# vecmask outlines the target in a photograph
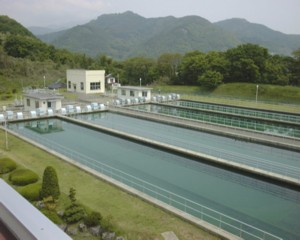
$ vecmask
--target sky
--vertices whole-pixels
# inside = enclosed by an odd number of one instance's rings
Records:
[[[128,10],[147,18],[171,16],[180,17],[191,15],[196,15],[205,18],[211,22],[215,22],[232,18],[244,18],[250,22],[262,24],[274,30],[290,34],[300,34],[300,0],[0,0],[0,15],[6,15],[16,20],[23,25],[27,27],[35,26],[52,27],[65,26],[69,27],[86,23],[94,19],[103,14],[118,13],[122,13]]]

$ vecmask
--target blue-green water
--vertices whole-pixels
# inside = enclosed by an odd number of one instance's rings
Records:
[[[148,182],[175,193],[191,200],[209,207],[276,235],[285,239],[300,239],[300,192],[246,176],[199,162],[167,152],[122,139],[64,121],[53,120],[40,120],[42,126],[51,125],[50,130],[54,126],[59,126],[60,130],[46,133],[31,130],[36,124],[25,123],[11,124],[10,128],[48,147],[61,146],[57,151],[65,154],[68,149],[79,153],[96,162],[101,162]],[[91,167],[95,166],[87,163]]]
[[[127,108],[143,111],[180,117],[183,118],[197,120],[217,124],[235,127],[247,129],[273,135],[282,136],[288,136],[293,137],[300,138],[300,127],[293,125],[287,125],[283,123],[277,123],[262,121],[264,120],[245,118],[247,117],[233,116],[226,115],[216,112],[204,112],[196,109],[180,108],[173,106],[169,106],[153,104],[145,104],[141,105],[136,105],[130,106]]]
[[[139,136],[183,148],[231,161],[233,161],[257,168],[282,174],[298,179],[300,178],[300,152],[290,151],[268,146],[258,144],[221,136],[183,128],[151,121],[140,119],[118,114],[102,112],[103,113],[94,113],[83,115],[76,115],[75,117],[79,119],[103,126]]]

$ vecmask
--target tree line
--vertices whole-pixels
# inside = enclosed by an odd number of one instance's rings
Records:
[[[1,42],[4,52],[8,55],[17,58],[24,58],[33,61],[52,61],[60,65],[65,65],[69,68],[98,69],[105,69],[107,74],[111,73],[123,84],[138,85],[141,78],[143,85],[151,84],[155,82],[180,85],[198,85],[210,89],[212,89],[223,83],[240,82],[263,84],[289,85],[300,86],[300,48],[293,52],[293,56],[272,55],[267,49],[255,44],[244,44],[222,52],[213,51],[206,53],[198,51],[189,52],[184,55],[173,53],[167,53],[163,54],[157,59],[142,57],[131,58],[123,61],[114,60],[108,56],[103,55],[92,58],[84,54],[76,53],[72,53],[63,49],[58,49],[39,40],[28,36],[12,35],[8,35],[5,40]]]

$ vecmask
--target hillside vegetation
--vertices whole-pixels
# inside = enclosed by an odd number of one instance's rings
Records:
[[[284,34],[273,30],[265,26],[248,22],[242,19],[233,19],[212,23],[205,19],[198,16],[187,16],[179,18],[172,17],[146,18],[129,11],[121,14],[108,14],[102,15],[88,23],[55,33],[52,33],[38,36],[43,40],[59,48],[65,48],[71,51],[83,53],[93,57],[104,54],[109,56],[117,60],[122,60],[137,56],[157,58],[164,53],[178,53],[183,54],[197,50],[202,52],[217,51],[224,51],[242,44],[250,43],[259,45],[267,49],[274,54],[291,55],[292,52],[300,47],[300,35],[294,35]]]
[[[6,16],[0,16],[0,24],[1,28],[0,37],[0,91],[2,100],[12,97],[24,87],[44,87],[44,75],[46,87],[50,82],[65,81],[65,71],[69,68],[94,69],[104,69],[106,73],[114,75],[122,85],[139,85],[140,79],[143,86],[152,84],[167,85],[194,86],[201,89],[206,94],[215,94],[222,89],[222,95],[236,97],[240,95],[253,96],[248,90],[247,84],[271,85],[292,86],[296,87],[300,85],[300,49],[293,52],[293,56],[284,56],[271,54],[267,49],[255,44],[244,44],[221,52],[211,51],[206,53],[199,51],[187,52],[183,55],[179,53],[163,53],[157,58],[134,57],[121,61],[115,60],[105,55],[99,55],[94,58],[89,57],[84,54],[73,53],[64,49],[58,49],[51,45],[46,44],[35,37],[20,24]],[[162,29],[159,19],[145,19],[137,15],[132,18],[133,12],[125,14],[102,16],[92,24],[98,25],[98,21],[102,21],[102,27],[106,28],[108,32],[113,31],[116,36],[120,35],[130,37],[137,33],[136,29],[144,28],[144,24],[150,24],[148,29],[153,28],[159,34]],[[290,92],[286,93],[275,86],[273,91],[268,93],[268,98],[276,99],[282,101],[288,100],[297,103],[297,94]],[[195,18],[202,27],[209,26],[209,21],[195,17],[185,17],[185,21],[189,22]],[[177,18],[170,17],[162,19],[172,27],[175,20],[180,25]],[[120,28],[119,16],[124,18],[123,27]],[[264,88],[260,87],[259,97],[263,97]],[[156,41],[150,41],[147,45],[158,49],[152,44]],[[122,42],[117,42],[116,47],[123,47]],[[134,34],[128,36],[128,31]],[[227,89],[223,86],[232,86]],[[244,83],[235,85],[231,83]],[[78,26],[86,31],[84,27]],[[140,19],[139,22],[133,19]],[[114,25],[111,20],[115,20]],[[126,28],[127,23],[130,27]]]

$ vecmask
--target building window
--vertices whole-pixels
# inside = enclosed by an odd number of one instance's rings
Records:
[[[91,82],[90,85],[90,90],[99,90],[100,88],[100,82]]]
[[[71,86],[71,81],[68,81],[68,87],[70,90]]]
[[[29,108],[30,105],[30,99],[26,99],[26,103]]]
[[[35,101],[35,108],[39,108],[39,101]]]
[[[136,96],[134,94],[134,91],[132,90],[130,90],[130,96],[132,97]]]
[[[124,96],[126,96],[126,92],[123,88],[121,91],[121,95]]]
[[[142,97],[147,97],[147,93],[149,92],[145,91],[142,91]]]
[[[80,89],[83,90],[84,90],[84,83],[82,81],[80,84]]]
[[[47,102],[47,108],[51,108],[52,107],[52,103],[51,102]]]

